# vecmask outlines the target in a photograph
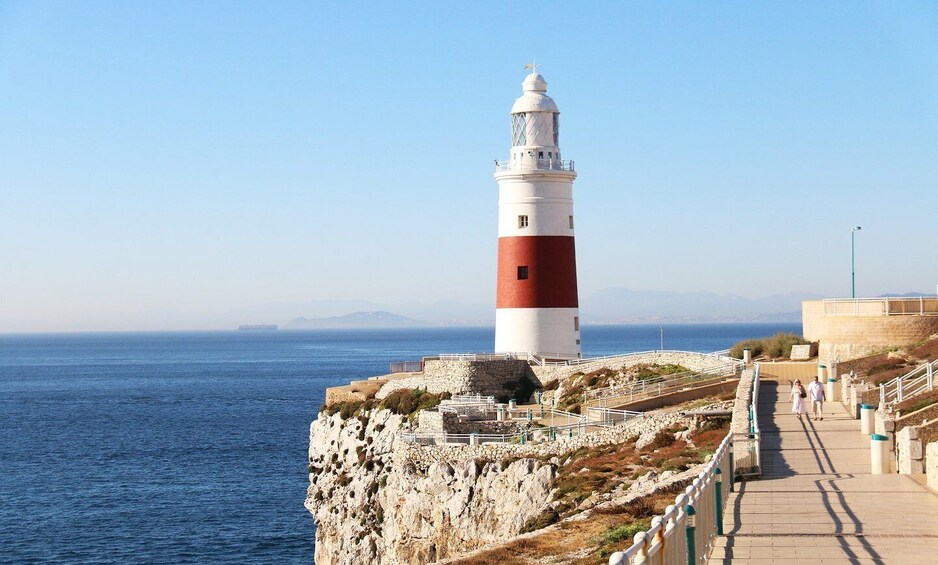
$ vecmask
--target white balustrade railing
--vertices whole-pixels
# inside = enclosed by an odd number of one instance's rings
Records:
[[[935,372],[937,360],[921,365],[905,374],[880,384],[880,409],[886,410],[907,399],[935,388]]]
[[[445,403],[471,403],[478,404],[482,403],[493,404],[495,400],[494,396],[488,395],[487,397],[480,394],[456,394],[451,396]]]
[[[706,563],[717,535],[723,535],[723,513],[732,485],[732,434],[728,434],[723,440],[710,462],[685,491],[676,497],[673,505],[668,506],[664,514],[653,519],[651,527],[646,531],[637,533],[633,539],[633,544],[626,550],[613,553],[608,560],[609,565],[617,565]]]
[[[876,316],[909,315],[931,316],[938,315],[938,298],[921,296],[922,297],[891,297],[869,298],[823,299],[824,315],[829,316]]]
[[[601,422],[607,424],[620,424],[628,420],[645,417],[644,413],[640,412],[624,410],[619,410],[600,407],[591,407],[587,409],[586,421],[591,422]]]
[[[488,443],[513,443],[517,444],[538,443],[578,437],[590,432],[605,428],[612,427],[601,422],[592,422],[580,421],[573,424],[534,428],[513,434],[458,433],[438,432],[401,432],[399,437],[403,442],[426,446],[435,445],[478,445]]]

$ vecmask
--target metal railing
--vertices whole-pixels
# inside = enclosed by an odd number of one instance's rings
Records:
[[[487,443],[512,443],[516,444],[539,443],[563,439],[579,437],[593,431],[610,427],[600,422],[590,422],[580,421],[574,424],[536,428],[513,434],[458,433],[438,432],[400,432],[400,438],[403,442],[425,446],[442,445],[479,445]]]
[[[723,513],[731,488],[724,488],[723,476],[732,482],[732,433],[724,438],[711,461],[684,492],[676,497],[673,505],[668,506],[664,514],[653,519],[651,527],[646,531],[637,533],[633,539],[633,543],[627,550],[614,553],[609,558],[608,565],[649,564],[707,563],[716,535],[723,535]]]
[[[392,374],[406,372],[419,372],[423,370],[423,365],[422,361],[394,361],[389,363],[389,372]]]
[[[886,410],[909,398],[934,389],[935,381],[934,376],[937,360],[920,365],[906,374],[899,376],[884,383],[880,384],[880,409]]]
[[[515,170],[539,170],[574,171],[574,160],[544,159],[522,158],[523,159],[495,160],[496,172]]]
[[[451,396],[451,398],[443,402],[446,403],[468,403],[477,404],[481,403],[490,404],[494,404],[495,400],[494,396],[489,395],[485,396],[478,394],[456,394]]]
[[[761,432],[759,427],[758,412],[759,387],[760,383],[759,374],[759,364],[754,364],[751,392],[751,399],[748,412],[749,426],[748,433],[735,433],[733,451],[735,474],[741,476],[752,477],[761,475]]]
[[[591,422],[601,422],[612,425],[620,424],[630,419],[643,418],[645,415],[641,412],[596,407],[592,407],[587,409],[586,421]]]
[[[719,382],[728,377],[737,375],[741,369],[741,365],[736,363],[722,363],[713,367],[697,371],[679,373],[630,382],[626,384],[596,389],[584,392],[584,405],[602,407],[660,396],[666,394],[692,386],[698,386]]]
[[[823,299],[824,315],[829,316],[876,316],[909,315],[931,316],[938,315],[938,297],[898,297],[831,299]]]

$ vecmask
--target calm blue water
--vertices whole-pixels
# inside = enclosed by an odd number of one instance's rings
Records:
[[[158,333],[0,336],[0,562],[115,563],[312,563],[314,523],[303,507],[306,485],[308,428],[323,400],[325,387],[386,372],[390,360],[411,360],[441,352],[490,351],[495,337],[492,327],[369,331]],[[740,339],[802,329],[799,324],[664,325],[664,348],[709,351],[726,348]],[[582,331],[584,354],[590,356],[658,348],[659,326],[585,326]]]

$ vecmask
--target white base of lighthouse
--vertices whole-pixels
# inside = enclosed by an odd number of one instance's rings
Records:
[[[578,313],[578,308],[498,308],[496,314],[495,353],[529,353],[552,359],[572,359],[579,358],[581,352]]]

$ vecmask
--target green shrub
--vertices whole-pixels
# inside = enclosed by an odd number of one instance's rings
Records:
[[[743,359],[743,350],[749,348],[753,358],[764,356],[771,358],[789,358],[791,354],[792,345],[800,345],[812,343],[793,333],[780,332],[770,337],[745,340],[737,343],[730,350],[730,356],[739,359]]]
[[[632,540],[637,533],[647,530],[650,526],[650,521],[646,520],[641,520],[635,522],[627,523],[606,532],[603,537],[604,542],[608,544],[618,544],[626,541],[630,546]]]
[[[443,400],[451,397],[450,392],[445,392],[437,394],[432,394],[420,389],[401,389],[391,393],[379,404],[379,408],[391,410],[394,414],[405,415],[411,417],[421,410],[424,410],[435,407]]]

